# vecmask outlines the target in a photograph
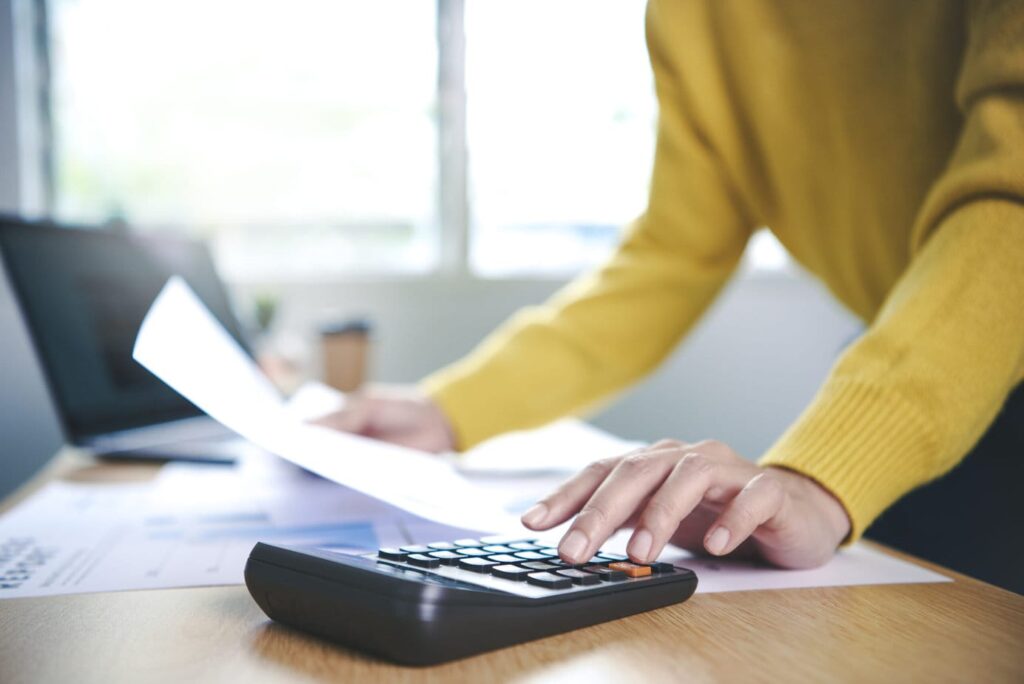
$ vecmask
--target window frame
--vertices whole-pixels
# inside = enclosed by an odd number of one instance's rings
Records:
[[[52,126],[50,115],[50,72],[48,18],[46,0],[8,0],[0,4],[0,45],[6,53],[0,64],[0,150],[11,165],[0,176],[0,199],[11,211],[32,217],[42,217],[50,214],[54,205]]]

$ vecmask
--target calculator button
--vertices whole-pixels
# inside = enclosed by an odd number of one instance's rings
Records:
[[[489,555],[489,553],[480,548],[466,547],[468,548],[459,548],[455,552],[463,556],[472,557],[476,557],[485,556]]]
[[[495,555],[487,556],[488,559],[498,563],[509,564],[514,564],[519,563],[523,560],[512,555],[506,554],[497,554]]]
[[[614,570],[608,567],[601,565],[588,565],[583,568],[585,571],[593,574],[605,581],[622,581],[626,579],[626,573],[619,570]]]
[[[490,569],[492,574],[497,577],[517,581],[523,581],[533,570],[509,564],[505,564],[495,566]]]
[[[612,561],[627,561],[629,560],[628,556],[620,554],[601,551],[599,551],[597,555],[605,559]]]
[[[549,557],[538,553],[534,551],[521,551],[514,554],[517,558],[524,560],[547,560]]]
[[[602,581],[598,575],[576,569],[564,569],[557,570],[555,574],[569,578],[574,584],[587,585],[599,584]]]
[[[442,565],[457,565],[458,561],[465,557],[455,552],[445,550],[440,551],[435,551],[428,554],[431,557],[439,559]]]
[[[535,572],[527,575],[527,582],[534,585],[555,589],[563,589],[572,587],[572,582],[569,578],[563,577],[547,572]]]
[[[519,563],[523,567],[528,568],[534,571],[545,571],[558,569],[558,566],[542,561],[534,561],[532,562]]]
[[[507,546],[520,551],[532,551],[541,548],[537,545],[530,542],[515,542],[507,544]]]
[[[628,562],[614,562],[609,565],[609,568],[624,572],[628,576],[634,578],[651,575],[651,567],[644,565],[638,565]]]
[[[388,560],[401,561],[405,559],[408,554],[396,548],[382,548],[378,550],[378,557]]]
[[[515,550],[503,545],[489,545],[482,548],[489,553],[500,554],[507,554],[514,553]]]
[[[452,550],[457,548],[454,543],[448,542],[434,542],[426,545],[431,549],[440,551],[443,550]]]
[[[479,541],[474,539],[466,539],[458,539],[453,542],[454,546],[459,547],[480,547],[484,545]]]
[[[665,573],[671,573],[675,571],[675,567],[672,563],[664,562],[655,562],[650,564],[652,572],[660,574]]]
[[[492,561],[477,557],[471,557],[467,558],[463,558],[458,561],[458,567],[462,569],[480,573],[487,573],[491,571],[489,569],[499,564]]]
[[[440,559],[421,554],[411,554],[406,557],[405,561],[410,564],[418,567],[431,568],[438,567],[441,563]]]
[[[423,554],[429,552],[431,549],[426,546],[420,545],[409,545],[400,547],[401,551],[412,554]]]

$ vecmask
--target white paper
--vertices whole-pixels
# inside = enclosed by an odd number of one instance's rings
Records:
[[[839,550],[831,560],[821,567],[807,570],[788,570],[769,566],[762,562],[697,556],[672,546],[666,547],[659,559],[692,569],[698,576],[697,593],[711,593],[737,591],[788,589],[839,586],[887,584],[930,583],[953,581],[949,577],[909,562],[904,561],[860,543],[850,547]],[[623,554],[632,531],[620,531],[602,546],[606,550]]]
[[[462,474],[483,474],[494,475],[505,474],[520,475],[567,474],[576,473],[595,460],[621,455],[643,446],[642,442],[624,440],[577,419],[561,419],[541,428],[506,433],[487,440],[461,455],[456,464]]]
[[[909,563],[859,544],[840,551],[823,567],[807,570],[785,570],[766,566],[762,563],[681,556],[675,563],[692,569],[698,576],[699,593],[860,585],[926,583],[952,581],[947,577],[915,564]]]
[[[491,532],[512,532],[523,529],[519,522],[454,471],[450,464],[429,454],[301,422],[288,412],[277,391],[180,278],[174,276],[164,287],[145,318],[135,342],[134,358],[207,414],[255,444],[310,471],[432,521],[453,526]]]

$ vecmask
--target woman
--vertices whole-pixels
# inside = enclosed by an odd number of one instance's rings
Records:
[[[797,260],[868,324],[865,334],[842,354],[809,407],[755,466],[719,442],[664,441],[629,455],[595,463],[523,515],[524,524],[540,531],[576,516],[558,549],[568,561],[586,560],[620,525],[635,526],[627,551],[638,562],[651,561],[668,541],[714,554],[754,553],[781,567],[810,567],[826,561],[841,543],[856,541],[879,515],[907,493],[949,471],[973,449],[1024,374],[1024,2],[779,2],[775,0],[651,1],[647,16],[648,43],[660,107],[658,142],[648,207],[606,266],[573,282],[545,305],[519,313],[467,357],[404,394],[369,391],[326,423],[430,450],[466,448],[497,432],[539,424],[584,409],[655,368],[691,327],[732,275],[752,230],[766,224]],[[975,521],[967,536],[1000,539],[1002,557],[1020,553],[1022,534],[1002,532],[1021,521],[1019,502],[992,519]],[[993,492],[952,493],[937,507],[964,520]],[[1024,448],[996,438],[997,463],[1019,475]]]

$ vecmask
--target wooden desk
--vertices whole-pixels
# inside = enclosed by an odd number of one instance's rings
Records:
[[[269,623],[242,586],[111,593],[0,601],[0,683],[55,682],[237,681],[246,683],[314,681],[553,681],[645,681],[923,681],[1024,682],[1024,597],[936,568],[956,578],[954,583],[830,588],[697,595],[683,604],[432,668],[412,669],[383,663]],[[156,467],[145,465],[100,465],[66,453],[4,504],[5,509],[52,478],[120,480],[152,477]]]

